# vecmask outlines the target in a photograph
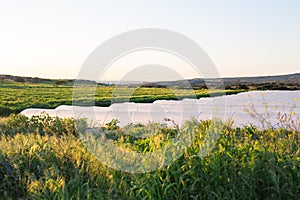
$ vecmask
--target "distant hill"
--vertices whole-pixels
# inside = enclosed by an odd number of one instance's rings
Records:
[[[0,75],[0,81],[9,81],[20,82],[37,83],[48,83],[53,81],[50,79],[46,79],[35,77],[23,77],[19,76],[5,75]]]
[[[269,76],[247,77],[236,77],[232,78],[212,79],[202,79],[200,78],[184,80],[170,81],[163,81],[143,84],[144,87],[171,87],[188,88],[192,87],[196,89],[207,88],[207,84],[213,86],[215,82],[216,87],[219,87],[220,85],[224,85],[226,89],[247,89],[270,90],[300,90],[300,73],[296,73],[294,74],[283,75],[273,76]]]
[[[4,75],[0,75],[0,81],[4,81],[19,82],[27,83],[46,84],[66,85],[73,85],[73,84],[75,80],[73,79],[47,79],[35,77],[24,77],[20,76]],[[76,81],[80,81],[83,83],[91,84],[92,83],[96,83],[95,81],[85,80],[78,80]]]
[[[194,79],[171,81],[148,82],[140,83],[123,83],[122,85],[126,86],[133,87],[138,85],[144,87],[168,87],[187,88],[191,87],[195,89],[207,88],[207,84],[211,85],[215,85],[215,87],[219,87],[219,83],[223,81],[223,83],[226,89],[247,89],[270,90],[300,90],[300,73],[296,73],[294,74],[271,76],[245,77],[222,78],[221,80],[217,79],[204,79],[198,78]],[[40,83],[62,85],[73,85],[75,79],[46,79],[35,77],[26,77],[7,75],[0,75],[0,81],[26,82],[27,83]],[[91,84],[95,84],[95,81],[83,80],[79,80],[83,83]],[[103,83],[99,83],[97,84],[108,85]]]

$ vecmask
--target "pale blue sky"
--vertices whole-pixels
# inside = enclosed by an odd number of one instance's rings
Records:
[[[300,72],[300,1],[294,0],[267,0],[263,1],[259,0],[187,1],[156,0],[104,1],[27,1],[10,1],[0,0],[0,74],[6,74],[55,78],[75,78],[82,64],[89,54],[100,44],[111,37],[126,31],[141,28],[160,28],[172,30],[183,34],[195,41],[206,51],[215,64],[222,77],[235,76],[268,75]]]

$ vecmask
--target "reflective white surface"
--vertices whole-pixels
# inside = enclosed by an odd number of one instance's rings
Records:
[[[233,120],[236,126],[250,125],[251,124],[261,126],[260,120],[251,117],[250,113],[257,113],[256,116],[260,115],[266,119],[272,126],[276,127],[278,123],[278,113],[285,114],[292,114],[294,118],[298,117],[300,112],[300,91],[252,91],[250,92],[240,93],[236,95],[231,95],[216,97],[202,98],[198,100],[194,99],[186,99],[179,101],[169,100],[158,100],[153,103],[120,103],[114,104],[109,107],[78,107],[62,105],[54,109],[36,109],[32,108],[22,111],[21,114],[30,117],[34,115],[39,115],[44,112],[52,116],[57,116],[63,118],[86,118],[98,125],[103,125],[109,122],[113,119],[118,119],[121,126],[131,123],[147,123],[150,121],[173,124],[174,123],[180,126],[186,121],[193,117],[202,120],[214,118],[219,118],[226,122],[229,119]]]

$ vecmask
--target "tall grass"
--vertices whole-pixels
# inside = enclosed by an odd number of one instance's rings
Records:
[[[114,170],[102,164],[90,153],[85,149],[75,129],[76,121],[68,119],[51,118],[47,116],[40,116],[29,119],[20,115],[13,115],[0,121],[0,198],[7,199],[23,198],[34,199],[300,199],[300,155],[299,132],[291,129],[276,129],[260,130],[253,126],[240,128],[236,128],[227,124],[223,124],[221,136],[212,151],[205,158],[199,158],[198,154],[200,146],[210,126],[211,121],[190,121],[185,124],[186,131],[193,131],[197,134],[192,144],[182,156],[170,165],[150,173],[132,174]],[[136,151],[154,151],[160,148],[169,140],[175,136],[178,130],[161,125],[155,135],[147,138],[136,138],[131,135],[123,135],[122,132],[129,131],[138,135],[140,130],[151,130],[154,124],[144,125],[131,125],[121,128],[112,123],[104,127],[108,132],[107,136],[118,144]]]

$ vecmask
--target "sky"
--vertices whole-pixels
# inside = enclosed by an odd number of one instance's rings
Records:
[[[295,73],[300,73],[300,1],[294,0],[216,0],[212,1],[190,0],[181,1],[167,0],[133,0],[127,1],[123,0],[109,1],[92,0],[82,1],[58,1],[0,0],[0,74],[5,74],[49,78],[76,78],[83,63],[95,48],[107,40],[123,32],[143,28],[155,28],[166,29],[181,33],[199,44],[205,51],[214,63],[221,77],[272,75]],[[148,61],[142,67],[152,64],[158,65],[176,63],[179,74],[186,78],[192,78],[196,74],[176,58],[164,54],[144,52],[144,56],[148,57]],[[129,57],[115,63],[115,70],[111,70],[105,77],[110,80],[119,79],[126,76],[126,70],[129,74],[134,59]],[[137,53],[136,60],[143,56]],[[172,57],[173,61],[165,61]]]

